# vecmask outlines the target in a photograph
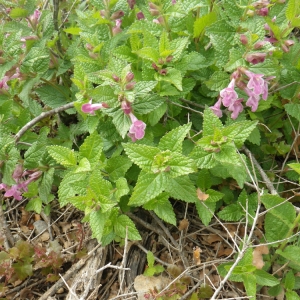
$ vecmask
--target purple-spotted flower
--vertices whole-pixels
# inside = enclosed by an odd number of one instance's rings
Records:
[[[89,113],[91,115],[95,115],[95,112],[93,112],[102,108],[108,108],[108,105],[105,103],[100,103],[92,104],[92,100],[91,99],[88,103],[84,104],[83,104],[81,108],[82,112],[87,113]]]
[[[128,135],[132,140],[134,142],[143,138],[145,134],[145,132],[146,124],[140,120],[137,119],[133,114],[134,113],[129,113],[129,116],[131,120],[132,124],[130,127]]]

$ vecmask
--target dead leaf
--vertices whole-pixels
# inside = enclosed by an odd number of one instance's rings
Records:
[[[203,240],[205,241],[209,244],[210,244],[214,243],[218,241],[222,241],[222,239],[219,235],[215,234],[210,234],[206,236],[203,236]]]
[[[253,251],[253,265],[258,269],[262,269],[265,263],[264,263],[262,254],[268,254],[269,252],[269,250],[267,246],[265,245],[258,245]]]
[[[201,264],[201,260],[200,253],[203,251],[199,248],[201,247],[198,247],[198,246],[194,248],[193,251],[193,258],[196,265],[200,265]]]
[[[179,226],[178,227],[179,231],[187,230],[187,229],[189,225],[189,221],[186,219],[184,219],[179,222]]]
[[[205,192],[202,192],[200,188],[197,188],[197,196],[200,201],[204,201],[208,199],[209,197],[209,195],[204,193]]]

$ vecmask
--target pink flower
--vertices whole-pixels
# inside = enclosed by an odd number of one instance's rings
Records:
[[[34,29],[38,23],[41,13],[38,9],[36,9],[33,14],[33,16],[32,14],[29,18],[28,26],[30,26],[31,25]]]
[[[7,81],[9,81],[10,77],[8,76],[4,76],[2,80],[0,82],[0,89],[8,90],[9,88],[8,84],[7,86]]]
[[[251,107],[251,111],[254,112],[257,110],[259,101],[260,100],[260,96],[256,94],[251,90],[247,88],[245,90],[249,97],[246,103],[247,106],[250,107]]]
[[[232,119],[236,119],[238,117],[239,113],[243,111],[243,107],[242,103],[244,99],[242,98],[240,98],[236,100],[232,103],[231,104],[228,108],[229,111],[232,111],[231,117]]]
[[[115,22],[116,26],[112,28],[112,32],[114,36],[115,35],[121,32],[122,32],[121,26],[122,22],[122,21],[121,19],[117,19]]]
[[[141,11],[137,13],[136,16],[138,20],[144,19],[145,17],[142,11]]]
[[[222,118],[221,102],[222,104],[221,98],[219,98],[217,102],[214,104],[215,105],[210,107],[214,114],[220,118],[221,116]]]
[[[258,15],[263,16],[267,16],[268,14],[268,8],[266,7],[264,7],[256,11]]]
[[[125,114],[129,115],[132,111],[130,102],[129,102],[125,100],[121,102],[121,108]]]
[[[17,200],[22,200],[22,193],[20,189],[19,184],[18,185],[14,185],[10,188],[8,189],[4,195],[6,197],[12,197]]]
[[[251,54],[247,54],[245,59],[250,63],[255,64],[261,63],[264,62],[265,59],[267,54],[265,53],[255,53]]]
[[[257,74],[253,73],[250,71],[246,70],[244,73],[248,76],[250,80],[248,82],[247,86],[249,89],[253,89],[253,92],[257,95],[259,95],[263,93],[265,82],[263,78],[264,75],[262,74]]]
[[[237,100],[238,96],[234,89],[235,83],[235,79],[233,78],[227,88],[224,89],[220,91],[220,97],[222,98],[222,102],[225,107],[229,107],[233,101]]]
[[[102,103],[92,104],[92,100],[91,99],[88,103],[84,104],[83,104],[81,108],[82,112],[92,114],[90,115],[95,115],[94,111],[97,110],[98,110],[102,108],[108,108],[108,105],[104,103]]]
[[[129,113],[129,116],[131,120],[132,124],[130,127],[128,135],[132,140],[134,142],[143,138],[145,134],[145,132],[146,124],[143,122],[139,120],[131,113]]]

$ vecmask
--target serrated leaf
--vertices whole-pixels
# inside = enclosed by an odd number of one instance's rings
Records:
[[[126,238],[126,237],[130,240],[141,240],[141,237],[133,222],[128,216],[124,215],[119,215],[114,224],[114,230],[116,234],[122,238]],[[126,231],[127,231],[127,235],[126,235]]]
[[[66,167],[75,166],[77,162],[77,161],[74,150],[61,146],[49,146],[48,145],[47,150],[51,157],[55,159],[58,163]]]
[[[183,176],[182,176],[174,178],[169,178],[168,183],[165,189],[165,191],[169,193],[171,198],[182,200],[189,203],[194,203],[198,201],[197,195],[196,192],[196,188],[192,182],[187,175]]]
[[[224,128],[222,131],[223,136],[229,139],[234,141],[236,146],[237,146],[237,148],[243,147],[242,146],[251,133],[257,125],[257,122],[249,121],[243,121],[239,122],[236,122]]]
[[[99,159],[101,155],[103,146],[102,144],[102,140],[99,134],[96,131],[90,135],[86,138],[85,139],[82,145],[80,146],[79,151],[79,155],[86,158],[92,163],[96,163]]]
[[[164,189],[167,185],[168,181],[168,179],[166,175],[162,173],[155,174],[151,174],[141,173],[135,186],[132,195],[128,204],[128,205],[135,206],[140,206],[146,203],[160,194]]]
[[[193,160],[181,154],[174,152],[173,154],[172,152],[170,159],[166,162],[167,166],[165,172],[167,172],[170,176],[175,178],[176,177],[196,172],[197,170],[196,166]]]
[[[12,9],[11,8],[10,14],[9,12],[10,17],[14,19],[17,18],[23,18],[28,16],[29,14],[28,10],[26,9],[21,8],[17,7]]]
[[[298,163],[291,163],[287,165],[290,167],[299,174],[300,174],[300,164]]]
[[[300,270],[300,257],[299,255],[300,247],[292,245],[288,245],[284,250],[279,250],[281,249],[276,250],[276,253],[287,259],[290,263],[296,266],[297,266],[297,270]]]
[[[190,155],[190,157],[194,159],[196,163],[198,168],[203,169],[201,168],[210,169],[218,165],[218,161],[216,159],[216,153],[208,151],[205,151],[202,147],[196,146],[193,150]]]
[[[295,118],[299,121],[300,121],[300,104],[294,103],[289,103],[285,105],[284,106],[284,107],[287,113],[291,116]]]
[[[51,86],[49,85],[45,85],[41,87],[40,87],[35,90],[38,95],[43,103],[52,108],[56,108],[62,106],[62,105],[67,103],[68,96],[69,92],[67,89],[62,86],[56,85]]]
[[[214,133],[216,128],[221,129],[223,128],[222,122],[220,120],[212,111],[212,110],[208,108],[206,109],[205,109],[203,117],[204,118],[203,127],[203,136],[207,136],[215,134]]]
[[[79,35],[82,30],[80,27],[68,27],[67,29],[66,27],[63,31],[69,34],[75,35]]]
[[[176,69],[172,68],[167,68],[167,73],[166,75],[162,75],[158,73],[155,73],[155,79],[158,81],[164,81],[168,82],[172,84],[180,91],[182,91],[182,76],[180,71]]]
[[[133,110],[137,113],[143,115],[143,114],[147,114],[153,111],[160,106],[165,103],[165,99],[156,94],[152,94],[154,95],[147,95],[136,100],[132,105]]]
[[[160,195],[146,203],[143,207],[144,208],[148,210],[152,210],[156,213],[158,217],[166,222],[171,224],[175,226],[176,224],[176,217],[171,204],[169,200],[169,194],[165,193],[160,194]]]
[[[182,145],[183,141],[191,128],[191,123],[189,123],[182,126],[180,126],[172,130],[162,137],[160,140],[158,147],[163,150],[168,150],[181,153],[182,151]]]
[[[220,71],[217,71],[212,74],[212,76],[208,79],[210,80],[205,81],[205,85],[210,89],[215,91],[219,91],[228,86],[229,80],[229,78],[228,73]]]
[[[136,54],[142,58],[149,60],[153,62],[158,62],[158,61],[160,57],[159,52],[158,53],[157,49],[149,47],[145,47],[137,51],[135,51]]]
[[[87,186],[86,181],[86,173],[75,173],[70,172],[65,175],[60,184],[58,193],[60,205],[63,206],[67,204],[68,203],[68,199],[77,195],[85,195]]]
[[[293,228],[293,222],[296,216],[295,211],[292,204],[283,200],[283,199],[278,196],[274,195],[264,195],[260,198],[262,202],[268,211],[265,217],[265,234],[268,242],[272,242],[286,238],[286,236],[290,229]]]
[[[26,73],[32,72],[37,73],[43,73],[48,70],[49,65],[50,61],[49,51],[45,48],[33,47],[27,54],[24,59],[21,65],[20,71]]]
[[[111,183],[107,180],[103,179],[100,169],[95,169],[91,175],[89,179],[88,187],[94,192],[96,197],[100,196],[101,195],[108,197],[110,196],[110,194],[112,187]]]
[[[12,264],[12,268],[13,268],[19,280],[23,281],[25,279],[33,274],[33,268],[32,263],[25,261],[22,260]]]
[[[183,37],[175,39],[170,42],[170,48],[174,50],[174,51],[172,54],[173,57],[172,62],[176,62],[177,60],[181,58],[184,52],[184,50],[186,50],[190,42],[190,39],[186,37],[182,38]]]
[[[168,39],[168,35],[166,31],[163,31],[160,38],[159,45],[159,52],[162,57],[163,57],[165,56],[161,54],[165,51],[171,50],[170,49],[170,44]]]
[[[157,82],[155,81],[140,81],[136,83],[134,87],[134,90],[136,94],[136,97],[148,95],[147,94],[154,89],[157,84]]]
[[[131,122],[129,117],[120,109],[117,110],[117,111],[113,113],[113,122],[117,130],[122,137],[124,139],[131,125]]]
[[[200,37],[200,36],[206,27],[207,27],[214,23],[217,19],[217,15],[215,11],[213,11],[197,19],[196,20],[194,23],[194,38],[196,37]]]
[[[251,297],[251,299],[256,300],[256,284],[257,284],[255,275],[254,275],[250,273],[243,273],[245,274],[241,274],[245,288],[246,292],[248,297]]]
[[[33,169],[39,166],[39,162],[42,158],[44,153],[45,153],[46,147],[46,143],[40,142],[36,141],[38,142],[34,142],[30,148],[25,152],[24,156],[25,160],[24,163],[24,167],[29,169]]]
[[[150,170],[151,167],[155,156],[160,153],[160,149],[159,149],[155,147],[143,145],[129,144],[123,144],[124,149],[129,158],[142,169]]]
[[[25,208],[28,211],[33,211],[37,213],[38,214],[40,214],[42,209],[42,202],[41,198],[37,197],[34,198],[29,200]]]
[[[147,254],[147,262],[149,267],[153,267],[154,265],[155,259],[153,253],[150,251],[148,251]]]
[[[239,221],[243,216],[243,212],[242,207],[238,204],[232,204],[227,206],[218,213],[219,218],[220,218],[225,221]]]
[[[113,181],[117,181],[120,177],[124,177],[125,174],[127,170],[131,167],[132,163],[127,157],[121,156],[115,156],[117,157],[112,157],[109,159],[108,160],[105,169],[109,175],[110,179]]]
[[[97,239],[100,244],[102,239],[104,228],[105,223],[109,216],[109,214],[100,212],[101,211],[92,211],[90,214],[89,218],[89,222],[92,230],[93,236]]]
[[[285,13],[286,17],[289,21],[292,21],[294,17],[296,17],[297,16],[299,12],[300,2],[299,0],[289,0],[287,5]]]
[[[126,179],[124,178],[119,178],[116,182],[116,188],[115,195],[117,199],[119,199],[123,196],[128,194],[130,190]]]

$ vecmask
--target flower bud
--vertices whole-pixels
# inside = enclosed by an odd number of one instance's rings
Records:
[[[290,51],[288,47],[284,44],[282,44],[281,47],[283,51],[287,53],[288,52]]]
[[[127,0],[127,2],[131,10],[133,9],[135,4],[136,4],[135,0]]]
[[[6,61],[3,57],[0,57],[0,65],[4,64]]]
[[[131,72],[128,72],[125,78],[126,83],[127,83],[133,80],[134,76],[135,75]]]
[[[289,47],[295,44],[296,43],[292,40],[287,40],[283,43],[288,47]]]
[[[98,54],[93,52],[89,51],[88,55],[89,53],[89,56],[93,59],[97,59],[99,57]]]
[[[153,70],[154,68],[157,72],[159,68],[158,67],[155,63],[152,63]]]
[[[268,9],[269,8],[265,7],[263,8],[262,8],[256,11],[257,15],[263,16],[267,16],[268,14]]]
[[[164,76],[167,75],[167,69],[163,69],[159,70],[159,73]]]
[[[115,12],[111,15],[111,19],[114,20],[119,19],[124,16],[124,12],[121,10],[119,10]]]
[[[163,58],[159,58],[158,63],[161,65],[163,65],[165,62]]]
[[[137,82],[132,82],[128,83],[125,87],[126,90],[132,90],[134,87],[136,83]]]
[[[265,53],[255,53],[251,54],[247,54],[245,59],[250,63],[255,64],[261,63],[264,62],[265,59],[267,54]]]
[[[142,13],[141,11],[137,13],[136,16],[138,20],[144,19],[145,17],[143,13],[143,11]]]
[[[169,55],[166,59],[167,64],[168,63],[172,61],[173,60],[173,56],[171,55]]]
[[[107,18],[107,11],[105,10],[100,10],[100,16],[104,18]]]
[[[242,34],[240,36],[240,40],[243,45],[247,45],[248,43],[248,39],[246,35]]]
[[[117,19],[116,21],[116,25],[117,26],[113,27],[112,31],[113,35],[114,36],[119,33],[122,32],[122,29],[120,28],[122,23],[122,20],[121,19]]]
[[[263,44],[266,44],[266,41],[257,41],[259,42],[255,43],[253,47],[255,48],[253,49],[257,49],[256,50],[261,48],[265,45]]]
[[[92,51],[94,48],[91,44],[87,43],[85,46],[87,50]]]
[[[116,75],[114,74],[112,75],[112,79],[116,82],[120,82],[120,78]]]

